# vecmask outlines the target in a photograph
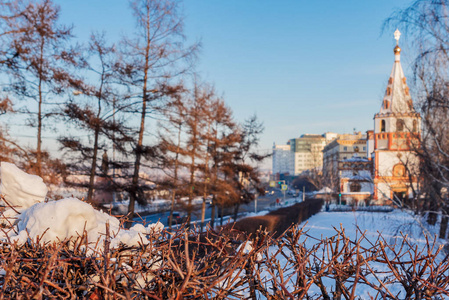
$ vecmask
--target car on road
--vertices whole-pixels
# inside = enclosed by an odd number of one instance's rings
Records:
[[[188,217],[179,212],[173,212],[172,223],[172,224],[176,225],[177,224],[181,224],[185,222],[186,222],[187,218]],[[167,224],[169,224],[170,218],[170,216],[168,216],[167,219]]]

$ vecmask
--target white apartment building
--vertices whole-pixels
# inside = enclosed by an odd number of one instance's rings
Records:
[[[272,166],[272,170],[273,174],[280,173],[278,174],[283,174],[287,173],[292,174],[294,173],[294,154],[291,150],[290,144],[284,145],[279,145],[273,144]]]
[[[323,160],[323,155],[322,151],[326,144],[326,139],[323,135],[309,134],[303,134],[300,138],[292,139],[290,140],[291,150],[294,154],[294,174],[298,175],[307,170],[314,169],[321,169]]]

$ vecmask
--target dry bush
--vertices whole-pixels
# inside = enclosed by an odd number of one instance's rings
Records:
[[[281,216],[271,216],[265,215],[267,216],[258,216],[245,218],[238,221],[232,225],[234,229],[243,232],[247,235],[255,234],[258,230],[266,230],[270,232],[276,232],[281,219]]]
[[[287,230],[294,224],[298,224],[308,219],[313,215],[321,211],[324,201],[321,199],[312,199],[287,207],[281,208],[266,215],[246,218],[240,220],[233,224],[233,228],[249,234],[254,234],[259,230],[267,230],[274,233],[275,237],[279,236]]]
[[[352,240],[346,236],[344,229],[335,227],[335,236],[319,239],[308,236],[303,227],[293,226],[276,239],[268,231],[258,231],[243,242],[234,240],[232,230],[228,232],[209,230],[201,235],[193,230],[181,229],[175,232],[166,231],[149,236],[150,244],[137,247],[121,247],[111,250],[106,236],[103,251],[94,255],[86,253],[85,240],[81,237],[75,240],[43,245],[30,241],[22,246],[4,241],[0,246],[0,299],[20,298],[25,299],[253,299],[437,299],[449,296],[449,260],[432,241],[428,240],[420,247],[413,244],[405,236],[389,243],[381,235],[374,241],[369,241],[361,231],[357,239]]]

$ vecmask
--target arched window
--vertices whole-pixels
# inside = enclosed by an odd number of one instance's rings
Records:
[[[384,100],[384,109],[388,109],[389,107],[389,101],[385,100]]]
[[[356,182],[352,182],[350,185],[350,192],[359,192],[361,191],[361,187],[360,183]]]
[[[381,120],[380,127],[381,127],[380,130],[381,132],[385,132],[386,131],[386,127],[385,129],[386,125],[385,120]]]
[[[393,167],[393,176],[396,177],[404,177],[405,175],[405,166],[402,164],[398,164]]]
[[[396,131],[400,131],[400,132],[404,131],[404,120],[402,119],[397,119],[396,124]]]
[[[417,120],[413,120],[413,132],[417,132],[418,131],[417,124]]]

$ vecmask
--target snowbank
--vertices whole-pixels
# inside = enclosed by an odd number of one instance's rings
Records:
[[[328,194],[333,193],[333,190],[328,187],[325,187],[323,188],[317,192],[315,193],[320,194]]]
[[[2,222],[12,224],[15,228],[7,233],[0,233],[0,238],[23,244],[29,239],[43,243],[75,238],[85,235],[87,242],[96,247],[90,250],[101,250],[106,232],[107,223],[109,226],[109,235],[111,239],[110,247],[118,247],[121,243],[131,246],[136,246],[149,243],[146,235],[160,232],[164,228],[161,222],[145,226],[138,224],[127,230],[120,227],[120,221],[116,218],[94,208],[87,203],[75,198],[68,198],[56,201],[44,202],[47,190],[40,177],[27,174],[11,164],[1,163],[2,190],[8,203],[19,208],[9,209],[2,213]]]
[[[36,203],[44,201],[48,190],[41,177],[34,175],[27,174],[11,163],[1,162],[1,193],[9,205],[19,209],[24,209],[29,207]]]

